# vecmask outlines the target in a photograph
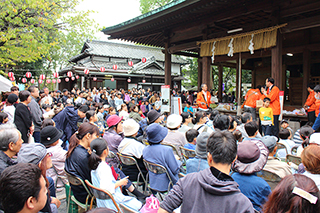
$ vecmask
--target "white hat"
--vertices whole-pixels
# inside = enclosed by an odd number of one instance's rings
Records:
[[[180,126],[182,122],[182,117],[180,115],[172,114],[168,116],[167,121],[167,127],[171,129],[174,129]]]
[[[320,133],[315,133],[311,134],[310,138],[309,143],[313,143],[318,144],[320,145]]]
[[[123,126],[124,136],[131,136],[138,132],[138,131],[140,127],[140,126],[136,121],[132,119],[129,119],[123,122]]]

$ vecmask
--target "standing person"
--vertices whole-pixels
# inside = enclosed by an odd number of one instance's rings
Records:
[[[14,121],[14,117],[15,111],[16,109],[14,105],[18,100],[18,96],[15,94],[13,93],[9,95],[7,99],[6,103],[3,109],[3,112],[7,114],[8,116],[8,121],[9,123],[13,123]]]
[[[47,87],[43,88],[43,89],[45,96],[45,97],[41,99],[40,105],[42,106],[43,104],[47,104],[52,105],[53,101],[52,97],[50,96],[48,87]]]
[[[273,113],[272,108],[269,107],[270,103],[270,99],[268,98],[264,98],[263,103],[264,101],[263,108],[262,106],[259,110],[259,115],[261,123],[262,131],[264,135],[264,136],[273,134],[272,133],[272,128],[274,124],[273,119]]]
[[[312,83],[308,83],[307,88],[309,94],[306,101],[304,105],[304,108],[307,112],[308,118],[308,122],[312,122],[314,123],[316,118],[315,114],[316,106],[315,101],[316,103],[315,93],[313,89],[314,89],[315,85]]]
[[[272,135],[278,137],[279,129],[279,124],[280,106],[279,91],[280,91],[278,87],[274,85],[274,79],[270,77],[266,79],[266,82],[267,90],[263,89],[261,90],[265,96],[269,98],[270,100],[270,107],[272,108],[273,112],[273,121],[274,125],[272,128]]]
[[[40,143],[40,130],[42,123],[43,117],[43,113],[39,105],[36,101],[36,100],[39,96],[39,89],[35,86],[30,86],[28,89],[32,97],[32,99],[30,103],[28,105],[30,109],[33,121],[35,127],[33,135],[35,142]]]
[[[312,127],[314,131],[317,131],[319,129],[320,125],[320,115],[318,115],[318,116]],[[318,85],[314,88],[315,96],[315,97],[317,101],[320,100],[320,85]]]
[[[253,88],[248,91],[245,96],[244,108],[244,112],[248,112],[252,114],[253,120],[254,121],[256,121],[256,101],[259,100],[262,94],[260,92],[261,87],[260,85],[256,87],[258,88],[253,89]]]
[[[202,90],[197,94],[197,99],[196,101],[198,105],[199,109],[200,110],[204,111],[208,111],[210,107],[211,100],[211,96],[210,92],[207,91],[207,86],[206,84],[202,84],[201,87]]]
[[[28,135],[32,135],[34,131],[34,127],[32,121],[32,116],[29,108],[28,105],[31,101],[31,95],[29,91],[25,90],[19,93],[19,95],[20,103],[16,104],[16,109],[14,119],[14,123],[17,127],[21,134],[22,140],[23,138],[24,143],[28,143]]]
[[[156,100],[154,104],[154,109],[158,112],[160,113],[161,109],[162,103],[159,96],[158,97],[157,95]]]

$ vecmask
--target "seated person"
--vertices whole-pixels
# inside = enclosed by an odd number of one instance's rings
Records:
[[[246,123],[244,127],[246,132],[248,136],[246,139],[245,137],[243,141],[257,141],[261,139],[262,138],[258,138],[255,136],[257,136],[259,132],[259,128],[256,122],[255,121],[251,121],[251,122]]]
[[[196,149],[196,145],[197,137],[199,134],[199,132],[197,130],[193,129],[189,129],[185,134],[186,138],[188,142],[184,147],[185,148],[189,149],[194,150]]]
[[[151,145],[146,147],[143,151],[143,158],[147,161],[158,164],[164,166],[167,170],[174,185],[179,179],[178,174],[180,170],[181,162],[176,159],[173,152],[172,148],[168,146],[162,145],[160,144],[167,135],[168,133],[168,128],[163,127],[156,123],[153,123],[147,127],[146,131],[148,143]],[[163,192],[168,190],[169,180],[166,173],[160,174],[156,174],[149,171],[149,177],[150,187],[155,190]]]
[[[217,115],[216,115],[214,119],[213,124],[214,129],[219,129],[220,131],[227,130],[229,129],[230,125],[230,121],[229,116],[225,115],[219,115],[221,114]]]
[[[169,130],[167,136],[164,138],[163,143],[166,143],[174,145],[177,149],[178,150],[180,150],[180,148],[178,147],[186,145],[187,143],[185,136],[183,133],[178,131],[182,123],[182,118],[180,115],[172,114],[168,116],[167,121],[167,127]]]
[[[254,211],[251,203],[248,198],[243,195],[240,191],[237,184],[229,175],[232,162],[235,162],[237,151],[237,144],[232,134],[226,131],[215,130],[208,139],[207,150],[208,150],[207,159],[210,167],[200,172],[189,174],[185,177],[179,180],[177,183],[161,203],[158,213],[172,212],[181,205],[181,212],[193,212],[232,213],[253,213]],[[207,133],[201,133],[198,137],[204,134],[209,134]]]
[[[274,157],[277,152],[277,138],[274,136],[265,136],[261,138],[261,141],[265,144],[269,151],[269,154],[267,162],[263,169],[263,170],[271,172],[276,174],[280,177],[282,178],[288,175],[292,174],[291,169],[291,167],[286,163],[279,160],[278,158]]]
[[[312,179],[320,190],[320,154],[319,156],[320,150],[320,146],[317,144],[310,144],[309,146],[304,149],[301,155],[302,164],[304,165],[306,171],[302,174]]]
[[[196,150],[195,148],[196,155],[195,157],[187,160],[186,165],[187,174],[195,172],[198,172],[203,170],[209,168],[209,166],[207,160],[207,141],[210,135],[208,132],[203,132],[197,137],[196,141],[197,139]]]
[[[245,129],[245,124],[252,121],[253,120],[252,115],[251,113],[247,112],[246,112],[241,115],[241,123],[243,124],[238,125],[236,129],[240,131],[242,134],[242,136],[244,139],[249,137]],[[256,138],[260,138],[262,137],[260,133],[258,131],[258,135],[257,133]]]
[[[138,123],[132,119],[129,119],[123,122],[124,139],[120,142],[118,149],[121,154],[132,156],[136,159],[139,166],[144,176],[145,177],[146,177],[147,171],[144,165],[142,156],[143,154],[143,150],[145,147],[145,145],[139,142],[135,139],[136,134],[137,135],[139,128],[140,127]],[[139,171],[136,166],[137,165],[126,165],[122,164],[122,172],[126,175],[130,177],[128,178],[132,181],[137,181],[137,176],[138,178]],[[142,179],[140,176],[140,181],[142,181]]]
[[[266,163],[269,152],[267,148],[261,141],[258,140],[242,141],[238,146],[237,157],[236,161],[232,164],[232,169],[234,172],[231,177],[237,182],[242,193],[247,196],[252,203],[254,208],[258,211],[260,211],[261,207],[266,201],[271,191],[271,189],[267,182],[260,177],[257,176],[256,173],[262,170]]]
[[[189,115],[193,116],[193,109],[190,102],[188,101],[187,100],[186,105],[184,109],[184,113],[185,112],[189,113]]]
[[[309,139],[311,135],[314,131],[313,131],[312,127],[308,126],[305,126],[301,127],[301,128],[299,132],[300,136],[300,138],[301,138],[303,142],[302,143],[297,149],[297,156],[301,156],[301,154],[304,148],[306,148],[309,144],[310,140]]]
[[[289,139],[290,137],[290,131],[287,129],[283,129],[279,131],[279,137],[280,139],[279,143],[283,144],[286,148],[286,150],[285,151],[284,149],[278,150],[277,154],[279,158],[284,159],[286,158],[286,153],[291,154],[291,149],[296,145],[293,141]]]
[[[293,131],[291,127],[289,125],[289,121],[285,119],[283,119],[280,124],[281,128],[281,130],[284,129],[288,130],[290,135],[289,135],[288,139],[291,140],[292,140],[293,136]]]

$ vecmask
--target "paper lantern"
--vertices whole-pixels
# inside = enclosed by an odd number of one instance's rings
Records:
[[[31,79],[30,82],[32,84],[36,83],[35,82],[35,79]]]
[[[133,65],[133,61],[128,61],[128,64],[131,68]]]
[[[13,72],[9,72],[8,75],[9,78],[11,78],[15,75],[14,74]]]
[[[54,78],[58,78],[59,76],[60,75],[56,72],[53,74]]]
[[[101,67],[100,70],[102,72],[106,71],[105,70],[105,67]]]
[[[117,64],[113,65],[113,69],[116,70],[117,70],[117,65],[115,65]]]
[[[127,81],[128,82],[130,83],[131,82],[131,78],[128,78]]]
[[[85,75],[89,74],[89,69],[84,69],[84,74],[87,74]]]
[[[74,75],[73,77],[72,75],[71,80],[74,81],[75,79]]]
[[[46,80],[47,84],[50,84],[52,82],[50,81],[52,80],[48,79]]]
[[[44,80],[45,79],[45,75],[43,74],[40,75],[40,80]]]
[[[148,60],[145,58],[146,57],[142,58],[142,62],[144,63]]]
[[[53,78],[52,83],[55,84],[56,82],[55,78],[54,80]]]
[[[93,77],[93,81],[97,81],[97,78],[95,77]]]
[[[111,81],[113,82],[115,80],[112,76]]]
[[[21,79],[22,83],[26,83],[27,81],[27,79],[25,78],[23,78]]]
[[[15,77],[10,77],[10,81],[15,81]]]
[[[146,83],[146,80],[144,79],[143,78],[142,83]]]
[[[67,76],[70,77],[72,77],[73,74],[70,70],[68,73],[67,71]]]
[[[61,83],[61,79],[57,79],[57,82],[60,83]]]
[[[31,78],[32,76],[31,72],[27,72],[26,75],[27,78]]]
[[[69,78],[65,78],[65,81],[68,82],[69,82]]]
[[[79,75],[76,75],[76,79],[79,79]]]
[[[44,80],[40,79],[38,80],[39,84],[42,84],[44,82],[42,81]]]

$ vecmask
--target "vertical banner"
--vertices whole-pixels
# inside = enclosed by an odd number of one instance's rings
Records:
[[[162,104],[161,109],[161,113],[166,112],[170,112],[170,85],[162,85],[161,88],[161,100]]]
[[[284,100],[284,91],[279,91],[279,96],[281,111],[280,112],[279,121],[283,120],[282,119],[283,108]]]
[[[182,112],[182,106],[181,97],[172,97],[171,102],[171,114],[175,114],[180,115]]]

